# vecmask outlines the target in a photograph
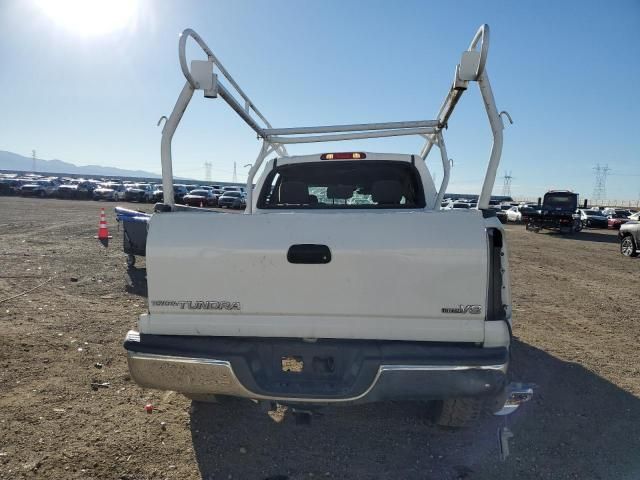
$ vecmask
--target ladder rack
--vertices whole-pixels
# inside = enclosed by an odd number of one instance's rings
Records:
[[[173,208],[174,203],[171,146],[173,135],[192,97],[195,90],[203,90],[205,98],[222,98],[256,133],[257,137],[263,140],[261,151],[249,172],[247,186],[247,214],[252,212],[252,190],[253,180],[266,156],[274,152],[281,156],[288,156],[285,145],[290,144],[325,142],[399,136],[418,135],[426,140],[420,154],[424,161],[435,144],[440,150],[444,174],[434,205],[439,206],[448,185],[451,164],[447,156],[443,136],[443,132],[459,100],[471,81],[478,83],[493,134],[493,143],[485,177],[478,201],[478,209],[484,209],[488,207],[501,155],[503,122],[498,112],[485,68],[489,45],[489,27],[485,24],[479,28],[456,68],[453,83],[441,107],[435,120],[427,120],[283,128],[274,128],[245,93],[198,34],[191,29],[184,29],[179,40],[179,55],[180,65],[186,81],[170,116],[166,121],[162,131],[161,150],[164,202]],[[193,60],[189,69],[186,57],[186,42],[190,36],[207,55],[207,60]],[[218,78],[223,77],[229,85],[228,89]]]

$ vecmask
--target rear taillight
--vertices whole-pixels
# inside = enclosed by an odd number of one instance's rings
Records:
[[[321,160],[338,160],[359,159],[366,159],[366,154],[362,152],[339,152],[337,153],[326,153],[321,155]]]

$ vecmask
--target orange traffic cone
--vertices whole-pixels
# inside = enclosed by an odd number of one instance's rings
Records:
[[[101,208],[100,216],[98,234],[95,238],[102,240],[107,240],[112,237],[109,235],[106,221],[106,217],[104,207]]]
[[[203,202],[201,199],[200,204],[200,208],[203,208]]]

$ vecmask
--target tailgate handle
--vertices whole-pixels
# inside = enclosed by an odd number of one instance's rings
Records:
[[[331,262],[331,252],[328,246],[315,244],[297,244],[290,247],[287,253],[287,259],[290,263],[297,264],[325,264]]]

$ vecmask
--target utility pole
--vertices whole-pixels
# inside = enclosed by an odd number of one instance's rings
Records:
[[[598,164],[592,169],[594,170],[595,178],[594,188],[592,197],[594,202],[606,200],[606,182],[608,174],[611,170],[608,165],[602,166]]]
[[[210,182],[211,182],[212,177],[211,179],[212,163],[210,162],[204,162],[205,174],[205,181]]]
[[[32,150],[32,173],[36,173],[36,159],[37,161],[36,153],[36,149]]]
[[[503,181],[502,196],[511,196],[511,183],[513,178],[511,174],[511,171],[505,173],[503,177]]]
[[[237,168],[236,163],[234,160],[233,177],[232,179],[233,183],[237,183]]]

